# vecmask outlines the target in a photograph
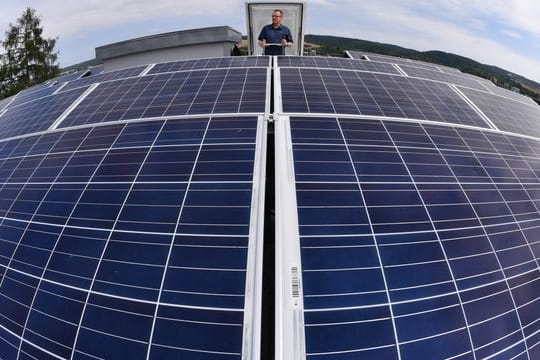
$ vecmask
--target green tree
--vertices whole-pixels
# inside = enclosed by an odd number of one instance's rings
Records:
[[[38,84],[59,74],[59,67],[56,63],[58,55],[54,50],[57,39],[47,39],[42,36],[43,31],[40,18],[32,8],[27,8],[17,20],[15,24],[10,24],[9,29],[5,34],[5,38],[2,44],[4,51],[0,64],[0,98],[10,96],[28,87]]]

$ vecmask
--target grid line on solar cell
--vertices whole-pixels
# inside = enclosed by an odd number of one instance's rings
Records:
[[[488,127],[484,120],[447,84],[425,80],[391,75],[357,72],[346,72],[342,70],[280,68],[280,75],[283,104],[283,112],[288,113],[322,113],[355,114],[377,116],[399,117],[459,124],[482,127]]]
[[[266,96],[267,68],[252,68],[240,69],[232,68],[230,69],[202,70],[154,75],[113,81],[101,84],[73,110],[61,124],[62,128],[86,124],[139,118],[218,113],[264,113],[266,104]]]
[[[526,352],[525,341],[530,335],[536,317],[529,314],[538,299],[530,299],[537,282],[537,257],[531,250],[532,229],[538,229],[538,208],[534,201],[540,199],[515,180],[517,171],[534,179],[531,184],[539,183],[529,163],[535,161],[536,141],[498,133],[431,125],[384,121],[378,125],[368,120],[340,119],[345,138],[354,142],[349,144],[363,188],[367,209],[373,216],[376,236],[384,259],[384,268],[393,285],[397,279],[393,269],[407,273],[410,267],[418,267],[417,274],[429,272],[429,266],[446,263],[455,271],[463,306],[471,319],[470,326],[475,352],[479,358],[498,352],[510,354],[507,340]],[[359,230],[347,229],[353,225],[329,219],[345,216],[337,211],[340,207],[347,211],[353,210],[354,192],[344,192],[345,188],[356,183],[345,178],[334,178],[344,171],[338,161],[339,148],[343,142],[331,142],[333,138],[340,136],[331,119],[317,118],[293,118],[292,131],[299,203],[300,233],[302,244],[304,269],[313,270],[314,255],[308,259],[306,251],[326,253],[318,262],[337,262],[331,251],[345,251],[337,273],[369,249]],[[464,325],[414,336],[399,331],[414,318],[416,322],[432,313],[440,317],[447,310],[458,307],[456,289],[445,291],[444,285],[449,282],[441,280],[424,284],[405,286],[391,286],[392,303],[397,313],[399,342],[403,354],[411,354],[413,343],[433,347],[449,336],[462,345]],[[377,307],[374,299],[357,308],[345,299],[378,293],[367,289],[363,292],[340,291],[342,300],[337,301],[336,291],[321,298],[326,303],[342,304],[343,311],[366,311]],[[306,313],[325,313],[323,309],[310,308],[310,304],[322,304],[310,291],[312,273],[327,276],[334,272],[327,265],[316,272],[308,271],[304,274]],[[423,201],[426,216],[433,216],[431,229],[423,229],[417,215],[404,215]],[[383,176],[380,182],[363,180],[370,173],[382,175],[408,171],[408,181],[396,182]],[[446,258],[421,258],[431,245],[438,243],[447,253]],[[428,301],[441,304],[413,311],[405,308]],[[308,211],[319,221],[312,232],[306,225]],[[398,254],[392,248],[401,249],[399,257],[411,257],[407,262],[387,262]],[[500,194],[498,198],[487,201],[480,197],[487,191]],[[338,278],[333,275],[322,283],[338,288]],[[506,334],[496,335],[501,322],[511,326]],[[437,285],[442,291],[431,296],[419,297],[420,291],[432,294]],[[327,161],[333,169],[331,178],[324,178]],[[451,356],[446,347],[436,350],[441,357]],[[492,308],[495,304],[495,309],[484,315],[479,313],[478,307]],[[511,216],[502,217],[500,211],[484,213],[490,209],[502,209]],[[401,219],[391,215],[392,209],[400,209]],[[324,213],[315,213],[319,203],[324,203]],[[407,232],[399,229],[408,223],[415,225]],[[353,272],[371,267],[357,266],[348,270]],[[373,150],[382,149],[386,162]],[[476,223],[467,223],[467,211]],[[464,176],[479,172],[467,182]],[[443,215],[438,209],[448,209],[446,219]],[[372,147],[363,151],[366,141]],[[407,240],[415,234],[416,241]],[[442,302],[454,298],[445,306]],[[475,165],[466,159],[475,159]],[[325,228],[326,223],[335,225]],[[331,144],[328,150],[324,143]],[[338,245],[329,239],[338,240]]]
[[[527,104],[508,98],[471,89],[459,87],[459,90],[473,102],[500,130],[522,134],[536,137],[540,137],[540,106],[533,104]]]
[[[270,61],[270,57],[258,56],[246,56],[244,57],[235,57],[213,58],[204,59],[186,60],[155,64],[153,68],[150,70],[149,74],[154,74],[172,72],[197,70],[198,69],[234,68],[259,67],[269,67]]]

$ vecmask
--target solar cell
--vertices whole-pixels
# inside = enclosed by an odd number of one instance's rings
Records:
[[[265,166],[255,149],[261,146],[264,123],[256,118],[237,116],[126,123],[53,132],[0,142],[0,200],[2,217],[0,223],[0,357],[32,356],[38,358],[86,358],[91,357],[148,358],[223,359],[241,359],[249,347],[244,340],[259,315],[250,310],[253,294],[246,295],[246,287],[253,290],[255,265],[251,254],[259,244],[254,229],[261,220],[252,213],[253,196],[259,196],[255,188],[265,189],[255,176]]]
[[[248,68],[238,69],[201,70],[153,75],[124,79],[102,83],[74,109],[60,125],[62,127],[119,120],[167,116],[221,113],[263,113],[266,108],[266,97],[268,72],[267,68]]]
[[[353,114],[420,119],[483,127],[488,127],[487,123],[447,84],[419,79],[383,74],[341,70],[294,68],[280,68],[280,75],[283,109],[284,113],[320,113]]]
[[[495,354],[507,358],[521,354],[535,354],[532,350],[538,343],[533,334],[540,332],[538,298],[538,250],[533,232],[538,229],[538,177],[533,173],[537,160],[530,150],[539,151],[540,142],[494,132],[406,122],[373,121],[354,118],[303,117],[297,116],[290,119],[290,136],[293,156],[302,273],[305,344],[307,358],[342,359],[365,358],[421,358],[427,354],[432,358],[485,358]],[[294,229],[284,235],[290,242]],[[276,211],[290,211],[284,207]],[[286,162],[286,157],[275,160]]]
[[[508,98],[466,88],[459,87],[460,89],[500,130],[507,131],[530,136],[540,137],[540,108],[536,103],[527,104]]]

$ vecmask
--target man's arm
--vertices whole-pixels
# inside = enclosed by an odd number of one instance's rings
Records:
[[[263,27],[258,37],[258,45],[262,48],[264,49],[266,45],[265,28],[266,27]]]
[[[293,45],[292,40],[290,43],[286,38],[282,38],[281,43],[283,47],[291,47]]]
[[[283,47],[291,47],[293,44],[293,42],[291,34],[289,29],[287,27],[287,33],[282,36],[281,43]]]

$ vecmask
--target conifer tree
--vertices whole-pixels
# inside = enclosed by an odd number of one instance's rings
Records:
[[[56,63],[58,55],[54,50],[57,39],[47,39],[42,36],[43,30],[40,17],[37,15],[35,10],[29,7],[22,14],[15,24],[10,24],[9,29],[5,34],[5,38],[2,44],[4,49],[0,65],[0,98],[6,97],[14,94],[21,90],[42,82],[58,75],[59,71],[59,67]]]

